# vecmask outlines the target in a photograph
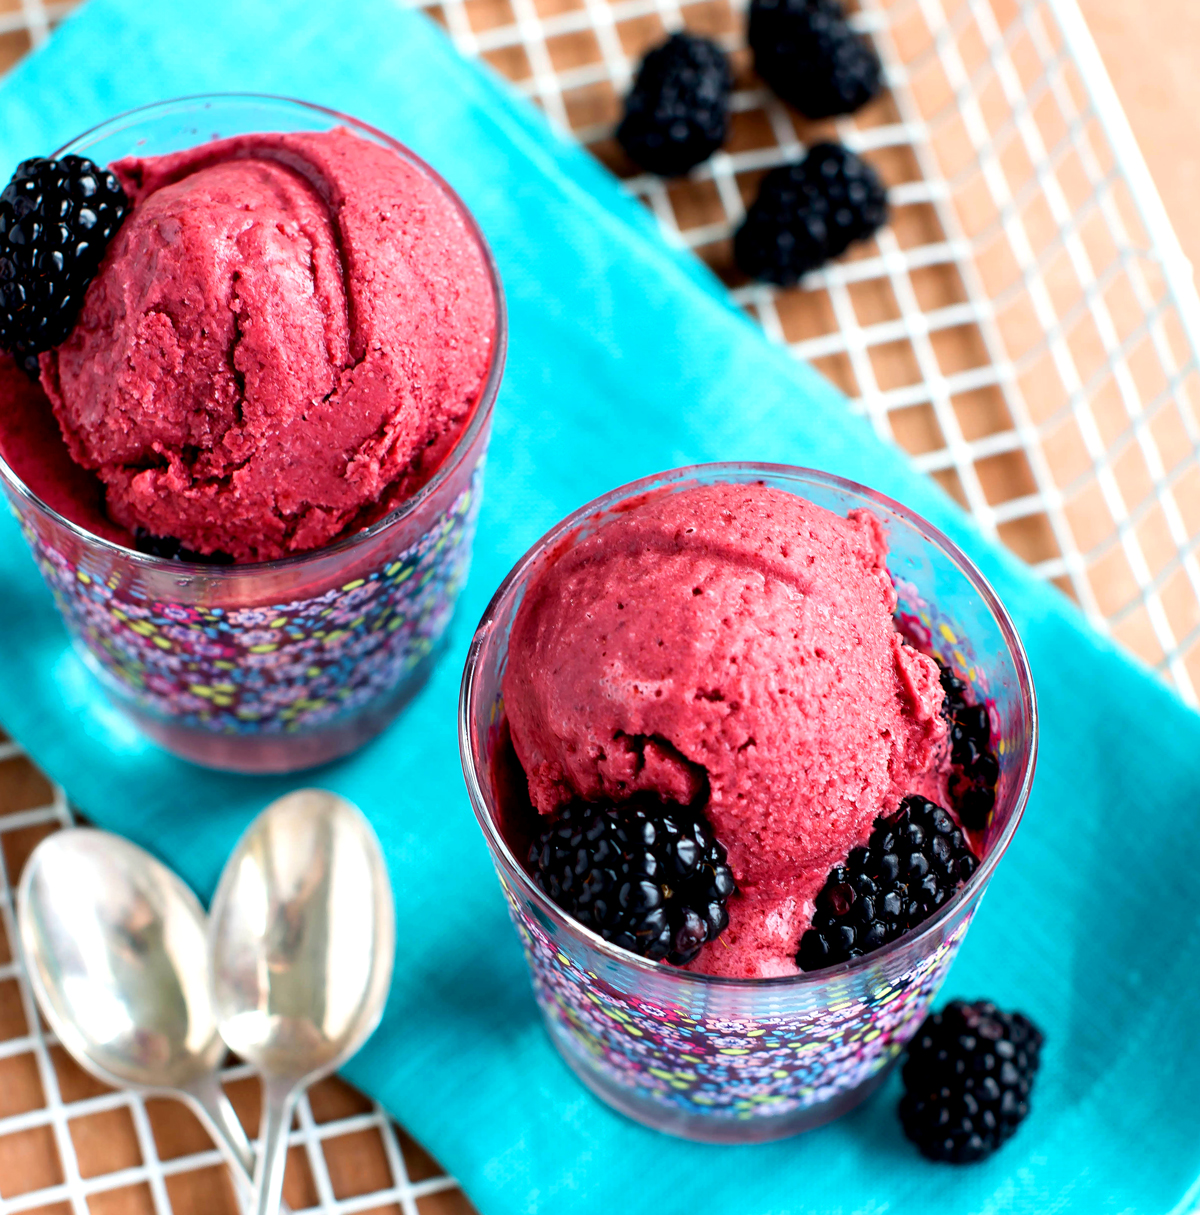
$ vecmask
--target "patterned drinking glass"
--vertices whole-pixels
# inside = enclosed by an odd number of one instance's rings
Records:
[[[506,327],[502,289],[485,239],[459,199],[426,164],[391,138],[342,114],[282,98],[225,95],[170,101],[125,114],[81,136],[56,154],[83,154],[104,165],[126,155],[158,155],[185,149],[206,140],[252,132],[315,131],[341,126],[393,150],[443,189],[483,254],[494,291],[496,320],[488,372],[467,424],[435,475],[398,508],[371,526],[317,550],[269,562],[221,566],[174,562],[142,554],[93,534],[50,509],[0,457],[0,479],[77,650],[108,694],[146,733],[172,752],[201,764],[243,772],[285,772],[313,766],[350,752],[382,729],[415,693],[438,657],[470,559],[492,413],[505,359]]]
[[[503,582],[481,620],[467,659],[460,704],[460,747],[466,783],[526,954],[537,1000],[551,1039],[575,1074],[604,1101],[647,1125],[692,1139],[748,1143],[787,1136],[837,1117],[874,1092],[926,1013],[1021,817],[1033,779],[1037,734],[1034,690],[1024,651],[1007,614],[980,573],[951,541],[904,507],[868,489],[820,472],[763,464],[718,464],[678,470],[617,489],[567,517],[531,549]],[[980,839],[983,861],[966,886],[919,928],[876,952],[818,972],[758,980],[719,978],[645,960],[608,943],[563,913],[532,881],[524,866],[518,791],[523,778],[510,743],[501,689],[512,623],[532,578],[567,547],[574,546],[643,494],[676,492],[699,484],[761,482],[800,496],[841,515],[861,507],[874,512],[886,528],[890,548],[888,565],[898,593],[897,622],[917,643],[968,681],[977,703],[988,705],[1001,771],[992,820]]]

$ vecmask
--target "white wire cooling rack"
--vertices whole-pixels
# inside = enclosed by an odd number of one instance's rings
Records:
[[[1006,543],[1074,598],[1099,628],[1112,632],[1195,704],[1200,683],[1200,429],[1195,408],[1200,306],[1186,261],[1074,0],[861,0],[855,23],[873,37],[884,59],[890,94],[853,119],[807,124],[773,97],[753,76],[743,38],[745,0],[421,0],[464,52],[488,60],[618,172],[655,213],[668,237],[693,249],[718,272],[770,336],[832,376],[882,435],[899,443],[973,514],[984,531]],[[806,143],[832,134],[877,164],[890,186],[894,222],[874,241],[789,292],[743,281],[732,265],[730,240],[764,171],[802,156]],[[724,149],[680,183],[634,172],[611,139],[621,97],[645,48],[683,25],[716,38],[732,53],[737,81],[732,134]]]
[[[981,526],[1075,598],[1089,617],[1161,672],[1194,705],[1200,686],[1200,430],[1196,412],[1200,310],[1191,274],[1074,0],[863,0],[853,19],[881,50],[890,91],[853,120],[808,124],[772,97],[753,76],[743,37],[745,0],[412,0],[443,24],[463,53],[484,58],[619,173],[654,212],[668,237],[704,257],[769,334],[836,380],[859,411],[970,510]],[[36,836],[71,820],[61,792],[47,787],[26,803],[0,805],[0,1210],[104,1214],[235,1210],[215,1152],[194,1133],[171,1134],[164,1105],[83,1085],[38,1019],[14,945],[12,891],[21,859]],[[831,133],[874,162],[889,184],[894,219],[879,237],[789,292],[747,282],[732,267],[731,238],[763,174]],[[302,1106],[294,1134],[288,1197],[295,1208],[326,1212],[398,1209],[406,1215],[469,1211],[461,1192],[371,1105],[343,1088],[316,1091]],[[666,182],[635,172],[611,139],[621,102],[641,54],[666,33],[685,26],[718,39],[731,53],[737,84],[731,134],[724,149],[683,181]],[[73,4],[0,0],[0,71],[43,38]],[[0,743],[0,799],[9,796],[4,772],[26,763],[12,745]],[[252,1082],[236,1067],[227,1074],[231,1089]]]
[[[73,1215],[180,1215],[191,1210],[208,1215],[236,1215],[237,1206],[220,1157],[181,1105],[106,1089],[75,1066],[40,1019],[17,945],[14,899],[21,864],[41,837],[73,822],[64,795],[38,775],[14,743],[0,741],[0,1209],[7,1215],[23,1212],[69,1212]],[[391,1210],[404,1215],[454,1215],[471,1210],[453,1181],[397,1130],[383,1111],[336,1080],[317,1086],[302,1099],[290,1141],[287,1196],[293,1210],[345,1215]],[[256,1118],[257,1086],[248,1067],[230,1066],[221,1078],[235,1103]]]

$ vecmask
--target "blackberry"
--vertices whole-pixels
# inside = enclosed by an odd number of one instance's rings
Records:
[[[705,816],[686,807],[665,804],[648,796],[622,804],[574,802],[565,807],[531,844],[527,861],[537,884],[564,911],[614,944],[655,961],[665,959],[679,966],[692,960],[705,942],[715,940],[729,923],[726,905],[736,886],[722,846],[716,841]]]
[[[96,273],[108,244],[131,208],[127,197],[116,176],[83,157],[70,155],[60,159],[32,158],[21,163],[0,197],[0,347],[14,354],[26,369],[36,375],[37,355],[64,341],[74,325],[87,288]]]
[[[808,117],[815,119],[853,113],[881,92],[882,78],[880,59],[869,42],[850,28],[838,0],[751,0],[748,37],[757,73],[778,95]]]
[[[804,971],[818,970],[868,953],[896,939],[928,918],[968,880],[979,865],[949,813],[924,797],[909,796],[893,815],[877,819],[867,846],[853,849],[844,865],[834,866],[816,900],[812,926],[802,935],[796,963]]]
[[[956,676],[951,668],[939,662],[939,677],[944,695],[941,711],[942,716],[948,720],[952,720],[954,713],[966,705],[967,683]]]
[[[1010,1138],[1028,1113],[1031,1088],[1039,1066],[1043,1034],[1023,1013],[1004,1013],[991,1003],[954,1001],[926,1019],[910,1045],[902,1073],[906,1091],[898,1110],[905,1133],[929,1159],[963,1163],[982,1160]]]
[[[982,831],[987,827],[995,803],[996,789],[1000,774],[999,760],[991,744],[991,723],[987,706],[968,702],[968,686],[946,666],[939,663],[941,683],[945,694],[942,711],[950,726],[952,772],[949,787],[950,795],[961,822],[970,830]]]
[[[232,563],[232,556],[219,551],[209,554],[200,553],[187,548],[175,538],[155,536],[139,526],[134,533],[135,547],[139,552],[171,561],[194,563],[223,565]]]
[[[728,103],[733,81],[725,55],[711,40],[679,32],[644,57],[625,105],[625,113],[615,136],[631,159],[648,171],[667,177],[683,174],[715,152],[725,139],[728,126]]]
[[[887,221],[887,191],[873,168],[841,145],[823,142],[812,147],[802,163],[778,167],[766,175],[734,241],[735,263],[747,275],[785,285],[792,285],[806,273],[842,254],[852,243],[869,237]]]

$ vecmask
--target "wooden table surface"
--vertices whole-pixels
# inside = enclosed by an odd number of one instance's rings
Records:
[[[1200,7],[1194,0],[1162,0],[1148,5],[1135,0],[1079,0],[1189,259],[1200,264],[1200,210],[1192,200],[1200,184]],[[45,1135],[0,1136],[0,1194],[10,1198],[53,1182],[54,1148]],[[72,1124],[71,1131],[82,1166],[109,1172],[139,1158],[133,1126],[126,1117],[94,1117],[86,1125]],[[362,1136],[326,1159],[337,1193],[369,1193],[369,1179],[388,1176],[378,1137]],[[214,1215],[237,1210],[228,1183],[220,1167],[176,1178],[169,1191],[175,1212]],[[180,1105],[158,1100],[147,1107],[161,1158],[196,1151],[205,1142],[203,1130]],[[48,786],[25,760],[0,762],[0,815],[18,813],[48,797]],[[0,1119],[13,1112],[38,1106],[42,1088],[25,1056],[0,1056]],[[335,1079],[319,1086],[313,1098],[314,1116],[336,1118],[367,1108],[362,1098]],[[136,1187],[92,1199],[93,1215],[115,1215],[152,1210],[148,1193]],[[0,982],[0,1043],[26,1033],[24,1015],[13,984]],[[53,1064],[66,1100],[102,1090],[57,1048]],[[295,1209],[312,1205],[318,1200],[305,1162],[297,1156],[289,1170],[287,1199]],[[420,1199],[422,1215],[452,1215],[472,1209],[459,1191],[447,1191]],[[42,829],[4,835],[5,858],[11,879]],[[257,1120],[257,1090],[253,1080],[237,1084],[230,1092],[251,1133]],[[413,1178],[437,1175],[437,1167],[412,1140],[403,1139],[405,1158]],[[29,46],[25,33],[0,33],[0,72],[13,63]],[[0,925],[0,967],[12,959],[12,949]],[[20,8],[21,0],[0,0],[0,22]],[[506,71],[509,65],[502,59],[495,65]]]
[[[1160,0],[1149,5],[1136,0],[1078,0],[1177,233],[1193,267],[1200,265],[1200,124],[1200,8],[1193,0]]]

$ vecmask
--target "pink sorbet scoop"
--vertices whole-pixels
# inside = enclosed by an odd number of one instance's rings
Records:
[[[547,816],[573,799],[623,801],[639,791],[702,807],[726,851],[740,891],[729,901],[730,926],[705,947],[691,968],[713,974],[753,977],[796,973],[796,948],[828,871],[868,838],[876,816],[894,811],[904,796],[925,785],[939,761],[946,732],[937,664],[905,643],[892,624],[896,595],[885,564],[886,541],[880,520],[863,510],[842,518],[788,493],[759,484],[718,484],[650,496],[557,557],[535,577],[514,623],[503,690],[512,738],[536,810]]]
[[[60,347],[41,356],[41,378],[74,461],[100,476],[110,519],[125,528],[173,538],[199,553],[225,552],[239,562],[272,559],[321,546],[395,506],[432,475],[460,433],[480,395],[492,349],[496,302],[486,260],[461,211],[433,179],[387,148],[340,129],[322,133],[248,135],[157,158],[124,160],[112,165],[134,204],[87,293],[76,329]]]

